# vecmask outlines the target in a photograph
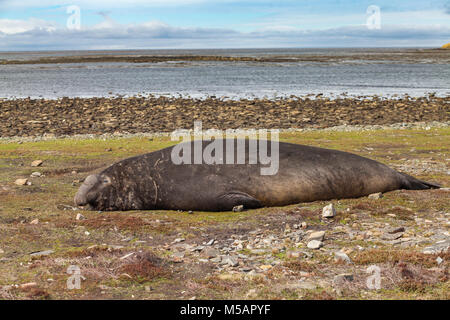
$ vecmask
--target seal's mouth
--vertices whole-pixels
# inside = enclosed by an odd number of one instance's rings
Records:
[[[99,180],[98,175],[89,175],[84,181],[82,185],[80,187],[74,198],[75,205],[80,206],[84,206],[88,204],[89,200],[87,196],[88,193],[92,188]]]

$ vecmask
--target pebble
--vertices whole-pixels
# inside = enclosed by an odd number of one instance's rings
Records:
[[[441,257],[437,257],[436,260],[437,264],[439,265],[444,261]]]
[[[35,219],[31,221],[30,224],[35,225],[37,225],[39,223],[39,219]]]
[[[323,242],[318,240],[313,240],[308,242],[307,247],[310,249],[318,249],[322,247],[323,246]]]
[[[242,205],[237,206],[233,207],[232,211],[235,212],[242,212],[244,210],[244,206]]]
[[[238,266],[239,264],[239,263],[236,257],[234,256],[226,256],[226,257],[222,259],[222,263],[228,264],[229,266],[234,267]]]
[[[29,182],[28,179],[24,178],[25,179],[19,179],[15,180],[15,184],[20,186],[27,185],[28,185]]]
[[[183,238],[177,238],[172,242],[174,243],[178,243],[183,242],[186,240]]]
[[[34,172],[32,173],[31,173],[30,177],[34,177],[33,178],[37,177],[41,177],[43,175],[39,172]]]
[[[78,213],[76,217],[76,220],[86,220],[86,217],[84,216],[80,213]]]
[[[41,160],[35,160],[31,163],[31,167],[38,167],[42,165],[43,163],[43,161]]]
[[[54,250],[46,250],[44,251],[34,252],[29,255],[31,256],[46,256],[51,254],[54,253]]]
[[[305,221],[303,221],[300,226],[301,226],[302,229],[306,229],[308,225],[307,224]]]
[[[336,215],[336,211],[333,204],[331,203],[323,208],[322,213],[322,217],[327,218],[331,218],[335,216]]]
[[[219,255],[219,251],[218,250],[214,248],[208,247],[203,250],[203,255],[207,258],[209,259],[217,257]]]
[[[318,231],[310,233],[307,239],[309,241],[313,240],[317,240],[322,241],[324,239],[325,231]]]
[[[340,252],[335,252],[334,257],[335,255],[335,261],[342,261],[349,264],[353,262],[351,260],[346,253],[342,252],[338,251]]]
[[[368,198],[371,199],[379,199],[383,198],[383,194],[380,192],[376,193],[374,193],[369,195]]]
[[[21,290],[22,289],[26,289],[34,287],[38,286],[37,285],[37,283],[35,282],[30,282],[28,283],[27,283],[20,285]]]

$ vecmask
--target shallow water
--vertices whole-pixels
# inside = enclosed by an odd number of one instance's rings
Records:
[[[199,97],[211,96],[235,98],[247,97],[268,98],[293,95],[300,96],[313,93],[322,93],[326,95],[375,95],[387,96],[407,94],[414,96],[422,96],[435,91],[439,96],[450,95],[450,64],[400,63],[365,61],[353,57],[361,52],[356,49],[316,49],[302,49],[278,50],[191,50],[187,51],[169,50],[125,52],[119,54],[145,54],[149,55],[188,54],[239,56],[260,56],[322,53],[327,50],[327,55],[331,53],[348,55],[350,60],[337,63],[323,62],[268,63],[199,61],[151,63],[95,63],[0,65],[0,97],[34,97],[55,98],[64,96],[75,97],[92,97],[97,96],[150,94]],[[48,52],[46,53],[0,53],[0,59],[26,59],[53,56],[68,55],[68,52]],[[72,52],[73,56],[87,53]],[[100,54],[110,54],[112,52],[104,52]],[[88,54],[99,54],[99,52],[93,52]]]

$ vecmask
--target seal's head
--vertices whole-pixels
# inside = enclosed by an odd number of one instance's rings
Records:
[[[105,173],[96,174],[90,175],[86,178],[76,194],[74,198],[74,201],[77,206],[87,206],[90,208],[100,210],[114,210],[121,209],[114,200],[117,198],[117,187],[115,186],[114,179]]]

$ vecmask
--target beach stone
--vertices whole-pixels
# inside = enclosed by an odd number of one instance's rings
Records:
[[[403,232],[398,232],[396,233],[386,233],[381,236],[382,239],[385,240],[396,240],[402,237],[403,236]]]
[[[222,262],[229,265],[229,266],[234,267],[238,266],[239,264],[238,259],[234,256],[226,256],[226,257],[222,259]]]
[[[232,211],[235,212],[242,212],[244,210],[244,206],[242,205],[237,206],[233,207]]]
[[[26,179],[19,179],[15,180],[15,184],[20,186],[27,185],[28,185],[28,179],[24,178]]]
[[[34,252],[29,255],[32,256],[36,256],[34,257],[41,256],[46,256],[51,254],[54,253],[54,250],[46,250],[44,251]]]
[[[349,264],[353,262],[351,260],[346,253],[342,252],[338,251],[340,252],[335,252],[334,257],[335,255],[335,261],[342,261]]]
[[[39,219],[35,219],[31,221],[30,224],[35,225],[37,225],[39,223]]]
[[[322,241],[324,239],[325,231],[318,231],[310,233],[307,239],[309,241],[313,240],[317,240]]]
[[[209,259],[217,257],[219,255],[219,251],[218,250],[214,248],[208,247],[203,250],[203,255],[207,258]]]
[[[42,165],[43,163],[43,161],[41,160],[35,160],[31,163],[31,167],[38,167]]]
[[[379,199],[383,198],[383,194],[380,192],[376,193],[374,193],[369,195],[368,198],[371,199]]]
[[[38,286],[37,285],[37,283],[35,282],[30,282],[28,283],[27,283],[20,285],[21,290],[22,289],[26,289],[34,287]]]
[[[86,217],[84,216],[80,213],[78,213],[76,217],[76,220],[86,220]]]
[[[337,275],[333,278],[333,284],[336,285],[340,285],[344,283],[345,282],[350,282],[354,280],[354,275],[349,273],[345,273]]]
[[[322,247],[323,245],[322,241],[317,240],[313,240],[308,242],[307,247],[310,249],[318,249]]]
[[[333,204],[331,203],[323,208],[322,213],[322,217],[327,218],[332,218],[336,215],[336,211]]]
[[[304,221],[303,221],[300,226],[302,229],[306,229],[307,227],[307,223]]]
[[[450,239],[445,239],[447,240],[442,240],[437,242],[431,246],[424,248],[423,253],[426,254],[438,254],[444,252],[445,252],[449,249],[450,245]]]
[[[37,177],[41,177],[43,175],[39,172],[34,172],[32,173],[31,173],[30,177],[34,177],[33,178]]]
[[[439,265],[444,261],[441,257],[437,257],[436,260],[437,264]]]

